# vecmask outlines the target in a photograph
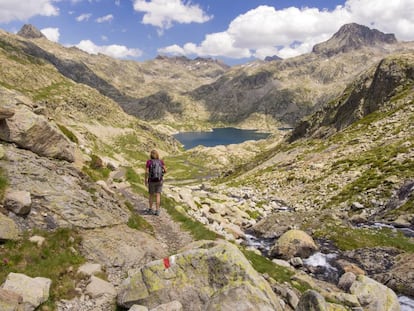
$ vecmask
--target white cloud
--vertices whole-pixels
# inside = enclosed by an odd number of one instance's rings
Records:
[[[267,56],[277,55],[284,58],[296,56],[311,51],[314,45],[328,39],[344,24],[354,22],[389,33],[395,33],[398,39],[405,40],[414,40],[414,0],[406,0],[393,1],[387,0],[348,0],[343,4],[330,11],[304,7],[299,9],[294,7],[278,10],[273,7],[263,5],[236,17],[229,25],[226,31],[206,35],[202,43],[186,43],[182,47],[175,45],[166,47],[159,50],[160,53],[179,53],[183,55],[216,56],[235,58],[256,57],[262,59]]]
[[[55,16],[59,15],[59,9],[53,5],[54,0],[27,0],[23,1],[9,0],[0,0],[0,22],[6,23],[15,20],[25,21],[32,17],[37,15],[48,16]]]
[[[76,18],[77,21],[80,22],[84,21],[88,21],[92,15],[93,14],[87,13],[83,14],[82,14],[77,17]]]
[[[46,37],[48,39],[51,41],[56,42],[60,41],[59,40],[60,35],[59,28],[43,28],[45,29],[41,29],[41,31]]]
[[[107,22],[111,22],[113,19],[114,18],[112,14],[108,14],[108,15],[103,16],[96,19],[96,22],[101,23]]]
[[[189,2],[185,3],[180,0],[151,0],[148,2],[145,0],[134,0],[134,10],[140,12],[145,12],[142,21],[143,24],[149,24],[158,27],[160,31],[171,28],[174,23],[188,24],[191,23],[203,23],[208,21],[213,17],[208,15],[197,5],[193,5]]]
[[[99,53],[107,55],[111,57],[117,58],[138,57],[142,55],[142,51],[138,49],[132,49],[125,46],[119,45],[115,45],[99,46],[94,43],[90,40],[83,40],[75,46],[82,50],[91,54],[97,54]]]

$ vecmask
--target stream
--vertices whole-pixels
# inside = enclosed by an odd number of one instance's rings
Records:
[[[340,254],[338,250],[328,241],[319,240],[317,241],[320,246],[321,251],[314,254],[308,258],[303,259],[304,268],[314,276],[315,278],[332,283],[337,284],[341,275],[337,268],[335,266],[335,261]],[[245,236],[245,245],[259,250],[265,257],[270,258],[270,251],[276,240],[277,239],[266,239],[258,237],[248,231]],[[371,224],[366,224],[362,227],[378,228],[385,227],[395,230],[398,230],[408,237],[414,237],[414,230],[407,228],[396,228],[390,225],[378,223]],[[401,311],[414,311],[414,297],[398,296],[401,307]]]

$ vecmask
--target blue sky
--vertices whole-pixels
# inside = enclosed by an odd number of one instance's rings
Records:
[[[229,64],[234,64],[275,55],[285,58],[296,56],[310,51],[314,44],[327,40],[345,23],[356,22],[387,33],[394,33],[400,41],[414,41],[414,0],[329,0],[312,1],[298,0],[294,1],[282,0],[267,1],[251,0],[50,0],[0,0],[0,28],[15,33],[26,23],[32,24],[42,31],[49,39],[66,46],[76,46],[92,54],[101,53],[114,57],[143,61],[154,58],[157,54],[168,55],[183,55],[190,58],[199,57],[211,57],[223,60]]]

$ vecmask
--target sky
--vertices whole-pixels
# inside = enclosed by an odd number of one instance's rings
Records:
[[[344,24],[353,22],[388,33],[394,33],[399,41],[414,41],[414,0],[289,0],[142,0],[0,0],[0,29],[16,34],[24,24],[33,24],[50,40],[66,46],[75,46],[91,54],[101,53],[117,58],[144,61],[152,59],[158,55],[196,57],[208,57],[221,60],[230,65],[237,64],[276,55],[283,58],[287,58],[310,52],[315,44],[326,41]]]

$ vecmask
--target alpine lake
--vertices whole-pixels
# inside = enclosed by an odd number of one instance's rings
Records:
[[[179,142],[183,144],[185,150],[193,148],[199,145],[207,147],[212,147],[222,145],[239,144],[249,140],[258,140],[265,139],[271,134],[260,132],[253,130],[238,129],[236,128],[229,127],[225,128],[215,128],[211,131],[205,132],[183,132],[173,135]]]

